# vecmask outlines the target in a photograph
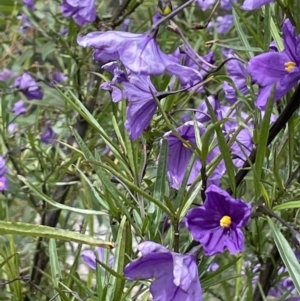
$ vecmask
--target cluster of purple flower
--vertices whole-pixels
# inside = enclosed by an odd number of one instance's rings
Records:
[[[188,254],[182,254],[171,252],[166,248],[149,240],[138,245],[137,249],[141,252],[142,256],[128,264],[125,268],[124,273],[127,278],[132,280],[141,279],[148,279],[155,278],[150,287],[150,292],[155,300],[174,300],[178,301],[189,300],[202,300],[202,294],[196,261],[198,248]],[[231,254],[235,254],[244,250],[244,236],[241,228],[245,226],[249,220],[251,213],[251,206],[243,201],[234,199],[226,192],[215,185],[211,185],[206,191],[206,201],[203,206],[197,207],[189,211],[185,219],[185,224],[195,240],[200,242],[204,249],[206,255],[210,256],[224,252],[227,248]],[[88,266],[95,270],[96,268],[96,261],[94,251],[87,250],[82,253],[82,258]],[[98,248],[98,259],[103,261],[103,249]],[[113,257],[110,256],[109,265],[113,267]]]

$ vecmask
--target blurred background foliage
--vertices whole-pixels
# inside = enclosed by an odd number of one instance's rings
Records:
[[[170,129],[169,124],[176,126],[182,123],[182,116],[186,108],[195,108],[209,93],[193,95],[186,93],[172,95],[160,102],[165,114],[158,112],[141,138],[131,142],[124,127],[126,102],[113,103],[108,92],[99,89],[102,82],[111,78],[92,58],[92,50],[77,45],[77,36],[96,30],[120,29],[123,24],[113,25],[109,21],[114,12],[114,5],[109,10],[107,1],[96,1],[99,20],[88,26],[80,27],[71,18],[65,19],[60,12],[60,0],[36,1],[36,10],[29,10],[21,1],[0,0],[0,69],[8,69],[17,74],[27,71],[37,80],[44,93],[43,100],[28,101],[24,95],[12,88],[12,82],[1,82],[0,151],[7,158],[9,183],[8,190],[0,195],[0,220],[13,223],[0,224],[1,241],[0,254],[0,300],[26,301],[53,300],[145,300],[149,297],[148,282],[134,287],[135,283],[125,281],[122,275],[124,266],[135,256],[134,248],[139,241],[150,240],[173,247],[175,234],[180,229],[179,252],[187,250],[192,240],[180,222],[192,204],[201,204],[201,184],[195,183],[194,190],[186,190],[183,186],[178,192],[170,188],[167,182],[166,168],[167,146],[160,142],[162,135]],[[263,152],[259,153],[257,163],[248,168],[252,170],[234,192],[236,197],[241,197],[256,206],[264,204],[299,231],[298,209],[300,204],[299,165],[299,117],[296,113],[289,121],[287,126]],[[238,256],[219,255],[214,258],[199,257],[199,272],[206,300],[255,300],[253,282],[260,272],[256,265],[263,265],[272,254],[274,243],[284,245],[286,239],[291,243],[291,234],[287,226],[266,218],[258,211],[246,231],[246,251]],[[270,42],[274,39],[281,45],[282,12],[277,4],[268,7],[263,11],[242,12],[238,5],[233,8],[234,24],[226,35],[219,34],[216,27],[202,30],[190,30],[194,23],[206,24],[211,10],[203,12],[195,5],[184,10],[174,19],[200,56],[214,50],[216,65],[220,65],[224,59],[222,52],[223,47],[233,49],[245,61],[269,48]],[[145,32],[152,23],[156,1],[141,1],[132,0],[126,9],[131,20],[130,32]],[[261,113],[254,105],[256,88],[252,87],[250,96],[239,95],[239,101],[254,121],[254,141],[257,145],[264,140],[266,145],[271,122],[263,123]],[[84,267],[80,256],[81,250],[101,243],[99,239],[116,244],[104,243],[106,268],[98,266],[96,273]],[[182,43],[179,36],[168,30],[166,24],[160,28],[157,40],[164,52],[171,53]],[[231,82],[223,67],[209,79],[207,90],[223,99],[222,85],[224,80]],[[288,273],[280,273],[283,263],[278,259],[271,274],[274,288]],[[169,74],[153,78],[153,83],[159,91],[167,90],[170,79]],[[55,143],[45,145],[40,138],[50,125],[55,134]],[[27,112],[16,117],[12,110],[14,103],[22,99],[25,103]],[[293,92],[274,105],[272,112],[277,116],[283,110]],[[67,79],[55,86],[52,81],[53,72],[62,72]],[[234,182],[229,169],[221,182],[225,189]],[[280,255],[291,261],[292,248],[288,246]],[[107,266],[109,253],[115,255],[115,263],[112,269]],[[209,267],[213,261],[220,267],[213,272]],[[295,276],[300,281],[299,265],[295,265]],[[217,9],[212,19],[225,13],[221,9]],[[32,224],[32,228],[26,228],[17,222]],[[292,2],[285,1],[283,5],[291,9]],[[285,300],[287,291],[275,300]],[[210,141],[218,142],[214,131]],[[38,225],[50,226],[44,232]],[[236,175],[238,170],[232,166],[232,174]],[[59,233],[57,228],[72,231]],[[10,124],[17,124],[13,130],[9,129]],[[87,234],[81,238],[78,233]],[[285,237],[280,236],[279,228]]]

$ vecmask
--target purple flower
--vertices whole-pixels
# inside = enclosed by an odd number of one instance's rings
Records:
[[[77,41],[80,46],[87,47],[91,47],[95,49],[94,55],[94,59],[102,63],[106,63],[112,61],[120,60],[124,66],[132,72],[137,74],[148,75],[161,75],[166,69],[170,74],[179,76],[181,80],[186,80],[186,75],[190,78],[189,82],[196,79],[201,80],[201,75],[193,69],[182,66],[172,60],[172,57],[162,52],[155,39],[147,33],[140,34],[118,31],[108,31],[106,32],[94,32],[90,33],[85,36],[77,38]],[[166,68],[170,66],[170,70]]]
[[[27,73],[25,73],[21,76],[19,76],[15,79],[14,86],[14,87],[18,89],[25,95],[28,100],[32,100],[34,99],[41,100],[43,97],[43,93],[41,89],[38,85],[36,81]]]
[[[122,31],[127,32],[129,30],[129,26],[131,22],[131,19],[127,18],[122,22],[121,29]]]
[[[239,60],[235,59],[230,59],[226,64],[226,68],[229,76],[232,80],[234,83],[236,87],[241,93],[245,95],[249,94],[249,92],[248,88],[246,84],[247,72],[245,67]],[[223,82],[223,89],[225,93],[226,98],[231,104],[235,102],[236,102],[237,98],[235,89],[227,82]],[[239,58],[231,51],[227,53],[227,58]]]
[[[88,265],[91,269],[96,270],[96,266],[97,264],[96,260],[95,251],[93,250],[84,250],[81,254],[81,256],[86,265]],[[98,260],[102,262],[104,262],[105,261],[104,250],[103,248],[99,247],[95,249],[98,253]],[[110,254],[109,257],[109,264],[108,262],[109,267],[113,267],[114,263],[114,258],[112,254]]]
[[[69,29],[65,28],[60,31],[60,35],[63,36],[67,35],[69,33]]]
[[[4,81],[2,82],[8,81],[13,78],[14,74],[14,72],[11,72],[13,71],[7,69],[3,69],[0,73],[0,81]]]
[[[247,71],[251,76],[253,81],[259,85],[260,89],[255,105],[261,109],[265,108],[269,96],[270,96],[273,86],[276,85],[276,88],[274,100],[277,101],[294,87],[300,78],[300,71],[299,67],[300,61],[300,35],[295,36],[295,28],[287,18],[283,25],[283,40],[285,49],[281,52],[274,52],[274,51],[258,55],[250,60]]]
[[[35,4],[33,0],[23,0],[24,5],[26,5],[29,9],[34,10],[35,6]]]
[[[61,6],[61,10],[64,17],[71,17],[71,15],[73,19],[77,24],[82,25],[82,26],[95,21],[96,17],[95,0],[64,0],[63,4]]]
[[[19,115],[24,113],[28,110],[24,107],[24,101],[20,100],[16,102],[13,107],[13,113],[18,116]]]
[[[194,90],[196,85],[200,83],[204,75],[206,75],[210,68],[206,64],[202,62],[205,61],[210,64],[214,64],[214,53],[210,52],[204,56],[203,56],[201,61],[197,56],[196,58],[195,54],[189,48],[182,46],[177,48],[175,52],[169,55],[169,56],[173,63],[167,66],[167,71],[171,74],[178,76],[182,88],[189,88],[189,90]],[[203,86],[197,89],[197,92],[201,92],[203,90]],[[183,60],[183,66],[178,64]]]
[[[1,191],[6,191],[8,188],[8,179],[4,176],[0,176],[0,191],[3,192]]]
[[[214,185],[210,185],[206,191],[206,200],[203,206],[192,209],[187,213],[186,220],[186,227],[191,233],[194,239],[202,244],[206,255],[210,256],[219,253],[221,253],[227,248],[232,255],[242,251],[244,248],[244,235],[240,228],[244,227],[247,223],[251,214],[251,205],[246,203],[242,200],[237,200],[233,198],[225,191]]]
[[[0,156],[0,176],[3,176],[7,171],[6,162],[3,156]]]
[[[198,107],[195,116],[196,120],[202,123],[212,120],[207,106],[205,101],[203,100]],[[211,95],[212,96],[208,96],[207,99],[212,107],[214,111],[216,111],[218,110],[220,106],[220,102],[219,101],[216,97]]]
[[[214,272],[219,269],[219,264],[215,262],[213,262],[209,265],[208,270],[208,272]]]
[[[215,25],[216,23],[217,32],[221,34],[227,34],[230,29],[234,21],[234,19],[232,15],[230,14],[228,14],[223,16],[219,16],[216,18]]]
[[[59,83],[69,80],[67,79],[69,78],[62,73],[60,72],[52,72],[51,76],[52,80],[52,82],[51,82],[53,85]]]
[[[245,0],[241,8],[245,10],[254,10],[259,8],[264,5],[268,4],[272,2],[275,2],[275,0]]]
[[[124,272],[125,277],[131,280],[146,279],[154,278],[154,280],[150,286],[150,292],[153,297],[153,301],[202,301],[202,293],[198,273],[198,269],[195,256],[191,254],[184,254],[186,255],[170,252],[169,250],[162,246],[153,242],[147,241],[138,245],[137,249],[142,253],[141,257],[133,261],[126,266]]]
[[[204,11],[205,11],[213,6],[216,2],[216,0],[195,0],[195,3]],[[232,7],[230,0],[221,0],[220,4],[222,9],[226,10],[230,10]],[[236,0],[232,1],[235,3],[236,3]]]
[[[54,142],[54,140],[56,137],[56,133],[55,133],[50,125],[50,123],[47,123],[47,126],[43,133],[42,133],[40,137],[42,142],[46,144],[50,144]]]
[[[168,64],[172,63],[166,54],[161,51],[154,38],[147,34],[139,34],[117,31],[108,31],[106,32],[92,32],[83,37],[78,37],[77,41],[80,46],[87,47],[91,47],[95,49],[94,57],[95,59],[104,63],[114,60],[121,60],[125,67],[133,72],[148,75],[159,75],[163,73]]]
[[[196,141],[194,125],[194,121],[189,121],[184,124],[176,129],[179,134],[186,142],[186,144],[182,143],[171,131],[164,134],[164,138],[167,139],[169,148],[168,149],[168,155],[167,172],[170,184],[174,189],[179,189],[182,184],[185,174],[187,167],[192,156],[193,152],[188,146],[196,146]],[[211,175],[208,180],[208,185],[213,183],[217,184],[225,171],[225,167],[223,161],[215,169]],[[191,170],[187,185],[191,185],[192,183],[200,173],[201,169],[201,163],[199,158],[196,158]],[[206,163],[209,164],[213,159],[219,155],[219,150],[215,147],[208,155]],[[205,128],[199,123],[200,134],[203,134]]]
[[[129,134],[130,140],[136,140],[149,125],[153,116],[155,113],[157,106],[153,95],[159,95],[156,89],[153,85],[149,76],[127,72],[127,74],[114,63],[109,63],[104,66],[105,70],[115,74],[111,82],[106,82],[101,85],[102,89],[110,91],[113,102],[118,102],[124,98],[128,101],[127,114],[127,118],[125,122],[125,127]],[[122,86],[122,90],[120,90],[119,86]]]
[[[24,24],[19,28],[21,33],[25,34],[28,30],[29,29],[34,28],[34,27],[30,22],[28,18],[25,14],[23,14],[17,17],[18,21],[19,20]]]
[[[132,140],[136,140],[149,125],[156,110],[157,106],[155,99],[154,100],[153,95],[159,95],[156,89],[151,82],[150,76],[138,76],[133,73],[130,77],[130,82],[123,81],[122,85],[124,89],[123,90],[123,95],[128,101],[127,113],[127,117],[125,123],[125,127],[129,134],[129,138]]]
[[[12,134],[17,130],[18,126],[18,124],[13,122],[14,123],[11,123],[9,124],[7,129],[10,134]]]

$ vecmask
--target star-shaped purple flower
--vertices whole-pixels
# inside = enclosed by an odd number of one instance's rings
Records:
[[[72,16],[74,21],[78,24],[83,26],[95,21],[96,17],[95,0],[64,0],[64,1],[61,6],[61,10],[64,17],[70,17]]]
[[[164,247],[156,243],[150,241],[146,241],[138,245],[137,249],[142,253],[141,257],[133,261],[126,266],[124,272],[125,277],[131,280],[146,279],[155,279],[150,286],[150,292],[153,297],[153,301],[202,301],[202,292],[200,284],[197,265],[195,256],[191,254],[186,254],[184,255],[171,252]]]
[[[276,84],[276,88],[274,100],[277,101],[294,87],[300,78],[300,35],[295,36],[295,28],[287,18],[283,25],[283,34],[284,50],[280,52],[274,52],[274,51],[258,55],[250,60],[247,71],[251,76],[254,82],[260,86],[259,93],[255,105],[261,109],[265,109],[268,98],[271,94],[272,89]]]
[[[38,85],[36,81],[27,73],[22,74],[24,75],[19,76],[15,79],[14,86],[14,87],[18,89],[25,95],[28,100],[31,100],[35,99],[40,100],[42,99],[44,94],[43,93],[41,89]]]
[[[214,185],[210,185],[206,191],[206,200],[203,206],[192,209],[187,213],[186,220],[186,227],[191,233],[194,239],[202,244],[206,255],[210,256],[219,253],[221,253],[227,248],[232,255],[242,251],[244,248],[244,235],[241,228],[245,226],[249,220],[251,213],[251,205],[246,203],[242,200],[237,200],[233,198],[225,191]]]

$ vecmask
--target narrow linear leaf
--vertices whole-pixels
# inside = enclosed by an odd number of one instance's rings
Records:
[[[59,279],[62,277],[61,272],[59,265],[57,250],[56,243],[55,239],[51,238],[49,241],[49,256],[50,262],[51,278],[55,289],[56,288],[59,286]],[[57,295],[57,300],[59,301],[62,299],[58,296]]]
[[[97,246],[110,249],[115,248],[115,244],[111,242],[107,242],[99,239],[95,239],[89,236],[79,233],[51,227],[24,223],[18,223],[20,222],[15,223],[4,221],[0,221],[0,234],[11,234],[35,237],[53,238],[59,240],[76,242],[81,244],[85,244],[93,246]]]
[[[267,217],[268,222],[277,248],[280,254],[281,258],[287,269],[289,274],[292,279],[295,286],[299,294],[300,294],[300,265],[296,257],[294,252],[286,239],[282,234],[278,228],[273,222],[271,218]]]
[[[274,211],[278,210],[293,209],[299,209],[300,207],[300,201],[296,200],[292,201],[286,202],[285,203],[274,206],[273,209]]]
[[[34,185],[29,182],[26,178],[20,175],[18,175],[19,179],[29,188],[34,192],[42,199],[46,202],[50,204],[54,207],[59,209],[66,210],[82,214],[91,215],[106,215],[108,214],[100,211],[85,209],[83,209],[72,207],[56,202],[46,195]]]

